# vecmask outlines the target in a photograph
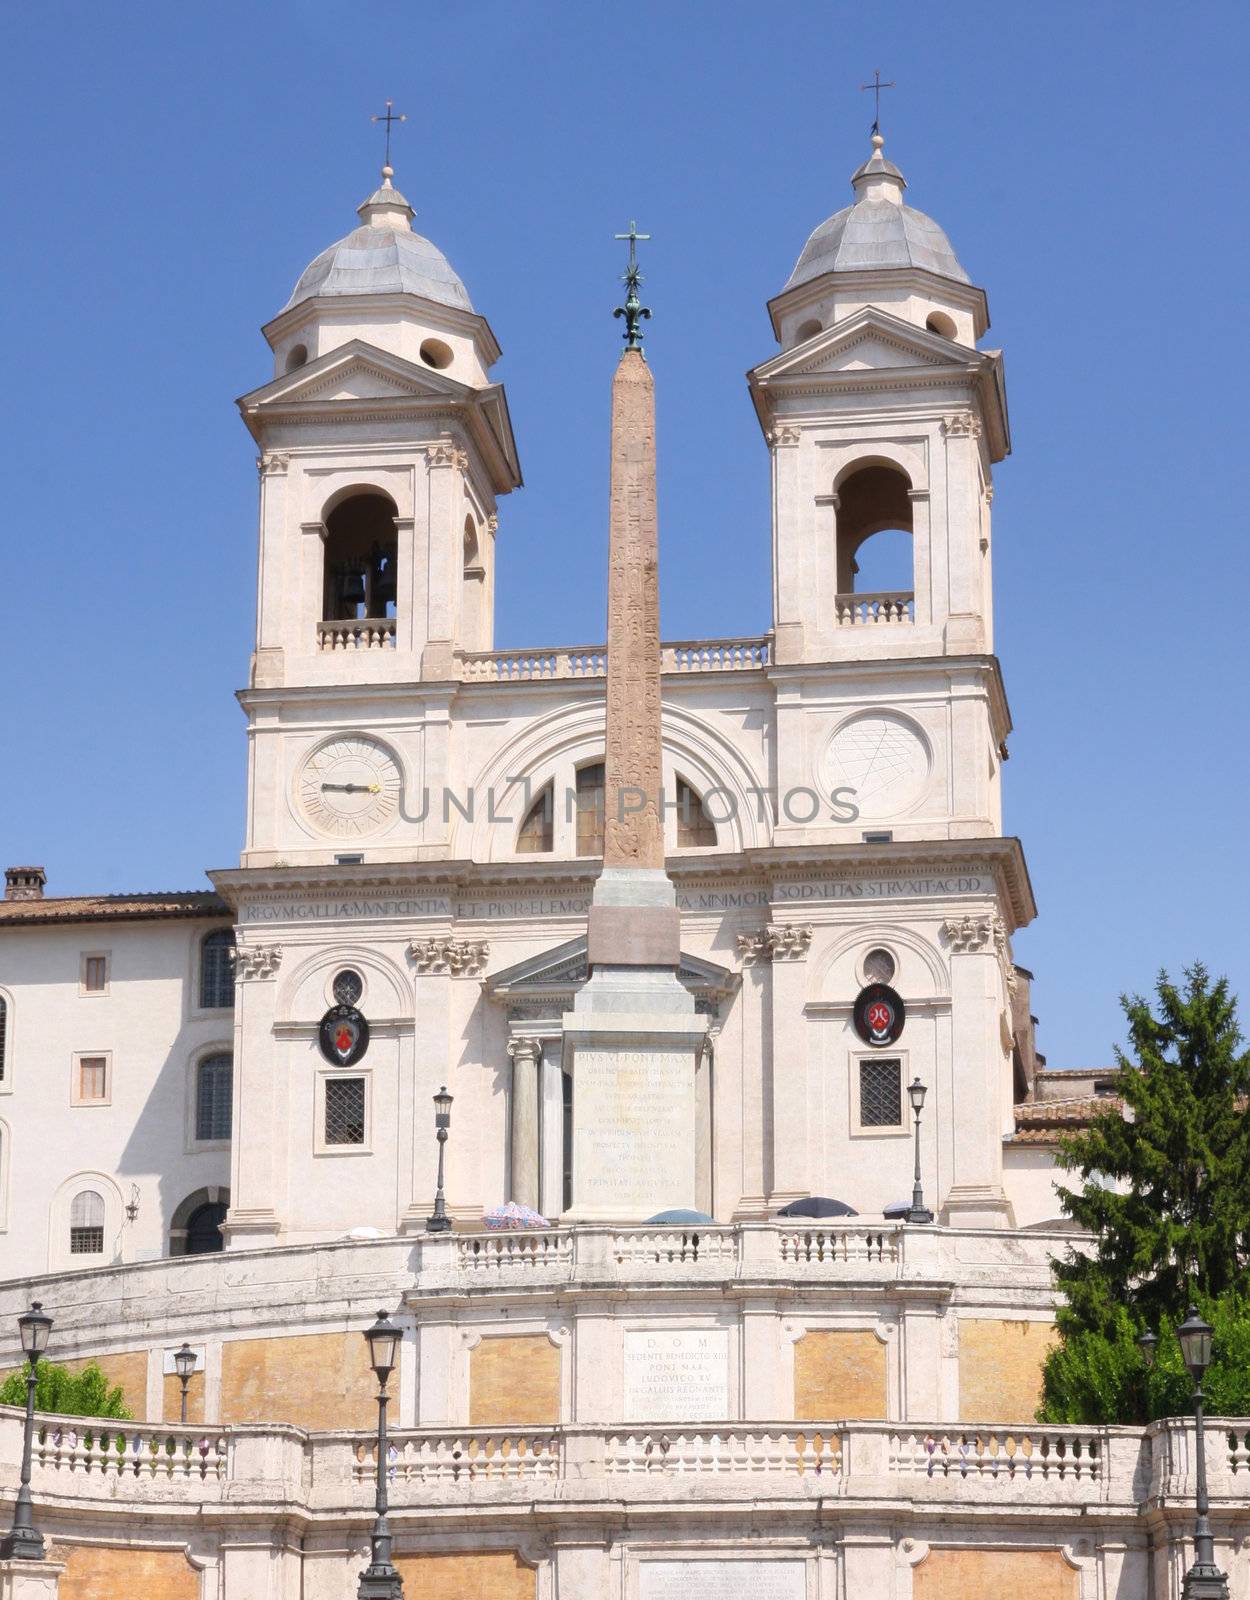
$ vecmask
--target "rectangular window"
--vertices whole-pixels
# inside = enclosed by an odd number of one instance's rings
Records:
[[[899,1128],[903,1124],[901,1060],[894,1058],[868,1058],[859,1061],[859,1120],[861,1128]]]
[[[325,1094],[324,1123],[324,1142],[326,1146],[362,1146],[365,1142],[365,1081],[363,1077],[343,1078],[328,1077],[324,1080]]]
[[[81,989],[84,994],[102,994],[108,991],[108,958],[106,954],[88,954],[83,956],[82,967]]]
[[[224,1053],[208,1057],[199,1062],[196,1071],[196,1119],[195,1138],[202,1141],[225,1141],[231,1138],[232,1057]]]
[[[109,1058],[106,1054],[81,1055],[75,1059],[72,1102],[79,1105],[108,1104],[110,1090],[109,1075]]]

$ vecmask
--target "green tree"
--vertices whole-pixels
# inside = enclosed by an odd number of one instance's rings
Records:
[[[126,1408],[122,1388],[111,1386],[98,1364],[90,1362],[78,1372],[71,1372],[65,1366],[40,1361],[36,1376],[35,1407],[40,1412],[72,1416],[129,1419],[133,1414]],[[0,1386],[0,1404],[25,1407],[29,1366],[24,1367],[10,1374]]]
[[[1226,979],[1212,982],[1203,966],[1188,967],[1182,989],[1161,972],[1156,986],[1157,1012],[1142,996],[1121,997],[1128,1022],[1131,1055],[1117,1050],[1119,1106],[1113,1104],[1060,1146],[1060,1166],[1082,1179],[1080,1188],[1058,1188],[1062,1210],[1094,1238],[1093,1247],[1073,1247],[1053,1268],[1065,1300],[1056,1316],[1061,1340],[1046,1363],[1043,1421],[1129,1422],[1187,1409],[1189,1392],[1171,1330],[1195,1298],[1221,1332],[1225,1350],[1250,1351],[1250,1055],[1244,1048]],[[1149,1378],[1134,1341],[1147,1327],[1160,1335],[1159,1357]],[[1212,1368],[1212,1384],[1228,1387]]]

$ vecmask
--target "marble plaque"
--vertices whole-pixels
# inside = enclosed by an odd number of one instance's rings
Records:
[[[624,1334],[623,1412],[625,1421],[687,1423],[726,1419],[729,1414],[729,1350],[727,1329],[687,1329],[679,1330],[627,1330]]]
[[[743,1560],[647,1560],[639,1563],[639,1600],[806,1600],[805,1562],[795,1559]]]
[[[574,1214],[641,1221],[663,1209],[695,1205],[695,1057],[693,1049],[635,1048],[577,1043],[574,1053],[574,1113],[573,1210]]]

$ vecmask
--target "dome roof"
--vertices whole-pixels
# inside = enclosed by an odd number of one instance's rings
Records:
[[[970,282],[942,228],[930,216],[903,203],[902,192],[906,185],[900,170],[882,156],[883,139],[873,135],[874,154],[852,177],[856,202],[834,214],[812,232],[787,283],[788,290],[828,273],[912,267],[965,283]]]
[[[472,314],[474,309],[466,288],[439,247],[411,229],[412,209],[401,193],[392,187],[390,168],[383,168],[383,184],[358,209],[363,223],[323,252],[305,269],[283,311],[316,296],[335,296],[407,293]]]

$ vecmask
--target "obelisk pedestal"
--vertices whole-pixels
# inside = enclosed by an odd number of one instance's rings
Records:
[[[680,919],[674,887],[664,867],[654,386],[640,347],[625,350],[614,377],[612,407],[604,866],[593,893],[588,929],[589,978],[562,1021],[573,1081],[572,1203],[566,1217],[580,1221],[642,1222],[662,1210],[696,1206],[696,1066],[706,1024],[677,975],[680,958]]]

